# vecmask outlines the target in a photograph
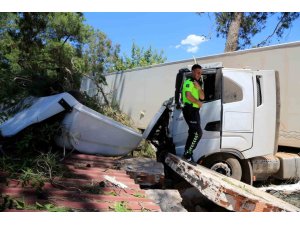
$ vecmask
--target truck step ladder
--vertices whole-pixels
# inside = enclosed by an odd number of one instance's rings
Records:
[[[179,157],[169,153],[168,154],[165,160],[166,164],[179,175],[196,188],[209,199],[218,205],[232,211],[245,212],[278,212],[282,211],[291,212],[298,212],[300,209],[286,202],[247,184],[236,180],[199,165],[194,166],[183,160]]]

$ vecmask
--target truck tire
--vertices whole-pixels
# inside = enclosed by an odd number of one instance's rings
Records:
[[[222,174],[233,178],[240,181],[242,177],[242,168],[240,163],[238,159],[232,155],[228,154],[216,154],[218,155],[213,155],[208,157],[204,160],[202,164],[206,167]]]
[[[249,159],[245,159],[240,161],[242,168],[242,176],[241,181],[247,184],[252,185],[253,185],[253,171],[251,163]]]

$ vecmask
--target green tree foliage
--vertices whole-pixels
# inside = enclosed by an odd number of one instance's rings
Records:
[[[167,60],[166,59],[162,50],[159,54],[156,50],[153,50],[151,46],[148,49],[144,50],[144,48],[141,48],[134,43],[132,44],[131,53],[131,58],[126,55],[124,57],[120,57],[118,61],[117,61],[114,69],[118,71],[119,71],[141,67],[149,66],[151,65],[163,63]]]
[[[107,105],[110,104],[103,90],[103,85],[107,85],[105,77],[103,74],[109,72],[113,71],[117,62],[119,61],[119,57],[120,47],[119,45],[113,45],[112,41],[102,32],[98,30],[94,31],[93,29],[91,36],[89,38],[84,51],[84,56],[83,56],[87,70],[87,72],[85,75],[92,79],[97,87],[97,96],[99,91],[102,95]]]
[[[92,31],[92,35],[90,36],[88,40],[88,44],[84,52],[85,56],[86,64],[89,64],[89,68],[88,73],[95,75],[98,74],[103,74],[104,72],[108,72],[114,69],[115,63],[118,59],[119,58],[120,46],[118,45],[113,45],[111,40],[102,32],[98,30],[94,31]]]
[[[292,22],[299,17],[299,12],[284,12],[278,13],[256,12],[252,12],[248,13],[244,12],[221,12],[219,13],[215,13],[215,17],[217,26],[217,37],[221,36],[226,38],[225,52],[233,51],[244,48],[252,45],[251,38],[262,31],[266,26],[267,20],[274,16],[277,16],[277,20],[278,22],[273,31],[270,35],[266,36],[266,38],[253,47],[263,46],[269,44],[271,39],[275,34],[278,38],[282,38],[284,31],[292,27]]]
[[[20,74],[21,69],[17,62],[17,58],[19,54],[19,50],[17,47],[17,43],[15,43],[12,37],[9,32],[12,30],[16,29],[15,18],[16,20],[16,15],[12,13],[0,13],[0,99],[2,103],[7,103],[8,99],[3,97],[14,95],[13,94],[18,92],[18,88],[13,81],[13,74]]]
[[[81,76],[86,70],[82,56],[82,47],[89,35],[89,30],[87,26],[83,24],[84,18],[81,13],[31,13],[1,13],[0,20],[1,26],[0,28],[1,42],[0,60],[1,66],[0,74],[1,78],[1,87],[0,100],[7,96],[12,97],[18,94],[23,96],[30,95],[41,96],[79,88]]]
[[[100,92],[104,95],[102,85],[106,84],[104,73],[123,70],[160,63],[166,60],[162,52],[159,54],[150,47],[146,51],[133,43],[131,57],[120,57],[120,46],[113,44],[111,40],[102,32],[94,29],[84,23],[85,19],[82,13],[38,13],[27,12],[23,13],[0,13],[0,102],[5,103],[13,99],[17,100],[29,95],[40,96],[44,96],[71,90],[79,90],[80,86],[80,82],[83,76],[90,76],[95,82]]]

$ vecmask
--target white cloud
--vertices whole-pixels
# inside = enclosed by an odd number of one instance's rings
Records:
[[[194,34],[190,34],[183,40],[182,40],[180,45],[176,45],[176,49],[180,48],[182,46],[186,46],[186,48],[187,52],[194,53],[196,53],[199,49],[199,45],[208,40],[204,37],[206,36],[199,36]]]
[[[197,46],[201,43],[207,40],[205,38],[204,36],[198,36],[194,34],[190,34],[192,35],[188,35],[186,39],[182,40],[181,43],[183,45],[188,45]]]
[[[196,53],[198,51],[199,47],[197,46],[191,46],[187,47],[187,52],[194,53]]]

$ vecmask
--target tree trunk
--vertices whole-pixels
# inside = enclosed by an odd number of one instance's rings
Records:
[[[241,24],[243,16],[243,12],[235,12],[234,15],[234,17],[230,24],[227,36],[226,44],[225,48],[225,52],[229,52],[236,51],[238,47],[239,31]]]

